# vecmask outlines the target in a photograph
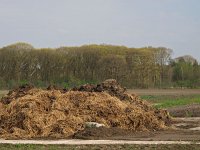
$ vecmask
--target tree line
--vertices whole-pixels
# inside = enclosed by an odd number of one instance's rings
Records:
[[[97,83],[109,78],[113,78],[128,88],[158,88],[181,87],[186,87],[195,88],[200,86],[200,66],[198,62],[192,63],[181,60],[176,62],[171,59],[172,50],[164,47],[128,48],[124,46],[102,45],[86,45],[78,47],[62,47],[53,49],[51,48],[45,48],[37,49],[27,43],[16,43],[4,47],[0,49],[0,89],[7,89],[15,87],[21,84],[28,83],[34,84],[35,86],[44,87],[50,84],[53,84],[64,87],[71,87],[86,83]]]

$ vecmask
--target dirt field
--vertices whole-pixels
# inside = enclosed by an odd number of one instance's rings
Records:
[[[200,104],[190,104],[192,105],[179,106],[166,109],[168,110],[168,112],[172,115],[170,116],[179,117],[200,117]]]
[[[131,93],[135,93],[139,95],[174,95],[172,96],[179,95],[200,95],[200,89],[129,89],[128,92]]]

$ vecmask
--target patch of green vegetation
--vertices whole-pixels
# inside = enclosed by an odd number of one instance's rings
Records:
[[[142,99],[153,102],[153,101],[157,100],[161,98],[160,96],[150,95],[143,95],[139,97],[143,98]]]
[[[191,150],[191,149],[195,150],[199,149],[199,145],[194,145],[196,144],[190,145],[125,145],[127,144],[123,145],[33,145],[21,144],[17,145],[7,144],[1,144],[0,146],[0,150],[76,150],[74,149],[83,150],[89,150],[87,149],[95,150],[99,149],[104,150],[108,150],[106,149],[113,150],[120,149],[129,150],[133,150],[131,149],[138,150],[167,150],[172,149],[183,150],[181,149],[187,150]]]
[[[154,107],[159,108],[168,108],[178,106],[180,106],[192,104],[200,104],[200,95],[194,95],[182,96],[184,95],[176,96],[170,96],[172,95],[168,96],[168,95],[163,96],[159,95],[160,96],[154,96],[148,95],[146,96],[141,96],[141,98],[146,100],[149,101],[149,102],[154,104]]]

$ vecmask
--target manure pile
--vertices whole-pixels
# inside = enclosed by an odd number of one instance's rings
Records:
[[[85,122],[95,122],[103,124],[107,127],[116,127],[136,131],[150,131],[161,130],[166,128],[170,119],[168,113],[164,110],[158,110],[149,106],[147,102],[142,100],[137,95],[130,95],[126,93],[124,88],[119,85],[116,80],[110,79],[96,85],[92,85],[88,84],[69,90],[56,89],[55,87],[49,87],[46,90],[38,89],[28,85],[22,86],[10,92],[0,100],[0,138],[9,139],[18,139],[41,138],[57,138],[68,137],[79,131],[84,129]]]

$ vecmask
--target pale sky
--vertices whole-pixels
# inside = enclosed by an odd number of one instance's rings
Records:
[[[15,42],[28,42],[37,48],[42,47],[78,46],[86,44],[103,44],[124,45],[128,47],[137,47],[152,46],[156,47],[161,46],[167,47],[173,49],[174,53],[174,57],[177,56],[188,54],[192,55],[200,61],[200,0],[0,0],[0,47],[2,47]]]

